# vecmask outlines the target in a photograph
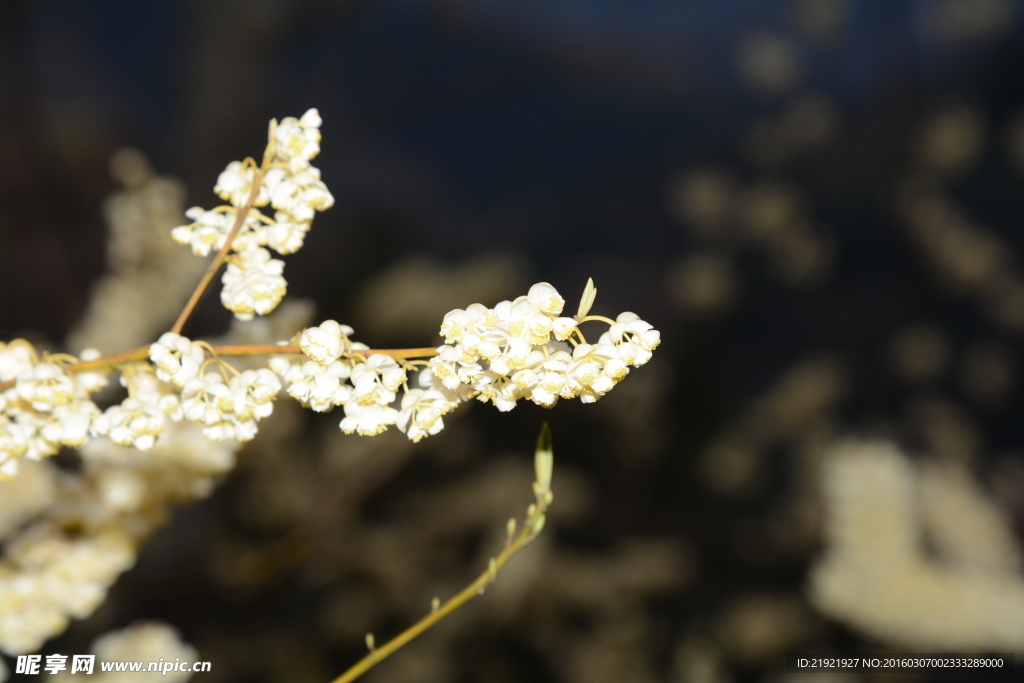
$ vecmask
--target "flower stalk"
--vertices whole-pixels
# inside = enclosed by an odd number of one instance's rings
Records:
[[[269,124],[268,135],[268,143],[265,149],[262,161],[246,201],[237,214],[233,225],[223,245],[212,260],[190,298],[171,329],[175,333],[180,333],[208,287],[224,262],[231,249],[233,241],[241,229],[259,194],[264,176],[272,161],[274,150],[274,136],[277,122],[274,118]]]
[[[356,664],[332,681],[332,683],[350,683],[472,599],[484,595],[488,587],[495,582],[499,571],[509,560],[533,541],[544,525],[545,513],[553,499],[550,488],[550,474],[553,456],[549,426],[544,422],[538,439],[535,456],[535,467],[539,479],[533,485],[537,501],[529,507],[526,521],[500,554],[489,561],[487,569],[455,596],[438,606],[436,598],[428,615],[385,644],[375,648],[370,646],[370,652]],[[509,528],[515,530],[510,521]]]

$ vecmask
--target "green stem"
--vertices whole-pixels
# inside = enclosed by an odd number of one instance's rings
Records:
[[[536,534],[531,534],[531,526],[528,522],[513,541],[494,559],[493,570],[491,566],[455,596],[444,603],[436,610],[382,646],[373,650],[356,664],[332,681],[332,683],[350,683],[374,666],[469,601],[483,594],[494,579],[494,572],[504,566],[508,560],[532,541]]]

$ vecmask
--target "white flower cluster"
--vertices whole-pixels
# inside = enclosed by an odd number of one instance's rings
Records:
[[[38,648],[46,637],[63,631],[71,618],[85,618],[103,601],[109,587],[120,573],[132,565],[135,559],[135,544],[133,539],[121,529],[113,528],[75,538],[65,534],[55,524],[39,523],[8,545],[0,569],[0,648],[11,654],[29,652]]]
[[[172,229],[171,236],[176,242],[190,246],[196,255],[205,256],[223,247],[240,211],[248,205],[241,227],[231,245],[232,254],[223,278],[222,303],[241,320],[250,320],[255,314],[264,315],[275,309],[285,294],[288,282],[282,277],[284,262],[272,258],[267,246],[282,255],[291,254],[301,248],[315,213],[331,207],[335,200],[320,178],[320,171],[309,163],[319,152],[321,118],[316,109],[311,109],[298,119],[289,117],[274,125],[267,151],[268,165],[261,169],[252,159],[231,162],[218,178],[214,191],[231,204],[207,211],[199,207],[190,208],[185,215],[194,222]],[[276,211],[272,219],[255,208],[268,205]]]
[[[470,386],[478,400],[494,403],[501,411],[510,411],[521,397],[548,408],[560,398],[580,397],[583,402],[594,402],[613,388],[629,371],[629,367],[646,364],[660,341],[660,333],[633,313],[624,312],[614,321],[598,317],[586,318],[592,299],[581,307],[581,313],[573,318],[561,316],[565,301],[549,283],[537,283],[526,294],[513,301],[504,301],[491,308],[478,304],[446,314],[441,330],[446,342],[430,362],[430,369],[446,388],[453,390],[462,385]],[[578,324],[593,319],[609,322],[611,327],[593,345],[584,341]]]
[[[128,389],[128,397],[119,404],[111,405],[93,425],[93,435],[106,435],[115,443],[143,450],[147,450],[153,447],[158,436],[165,431],[169,421],[179,421],[182,417],[181,402],[173,387],[159,380],[152,365],[142,362],[122,366],[120,384]]]
[[[298,343],[307,361],[303,362],[284,356],[271,358],[270,365],[285,381],[288,393],[307,407],[324,413],[338,406],[344,406],[345,417],[339,425],[344,432],[373,436],[384,431],[391,425],[396,425],[415,442],[444,428],[442,416],[460,403],[465,397],[442,386],[428,369],[421,371],[417,376],[418,388],[408,389],[407,369],[390,356],[382,354],[362,354],[369,347],[349,340],[353,329],[329,319],[319,326],[304,330],[299,337]],[[393,407],[400,389],[405,389],[398,409]]]
[[[227,379],[220,373],[212,372],[190,379],[182,388],[182,405],[186,419],[204,424],[203,435],[212,440],[219,441],[232,438],[242,441],[252,440],[257,432],[256,422],[272,413],[272,404],[281,388],[281,384],[276,375],[267,368],[256,370],[246,370]]]
[[[0,476],[14,476],[19,458],[39,459],[57,452],[62,446],[81,447],[93,436],[107,435],[114,443],[149,451],[171,423],[186,419],[202,425],[202,433],[213,441],[253,439],[258,421],[270,415],[283,382],[291,396],[319,413],[344,406],[340,428],[347,433],[375,436],[394,424],[414,442],[442,430],[444,415],[471,398],[492,403],[502,411],[511,410],[521,398],[549,408],[561,397],[595,402],[628,374],[630,366],[644,365],[660,342],[660,333],[633,313],[621,313],[616,320],[586,315],[596,292],[589,283],[577,316],[563,317],[564,299],[548,283],[538,283],[524,296],[488,308],[478,303],[446,314],[440,331],[447,341],[430,361],[401,361],[350,340],[353,330],[332,320],[302,331],[295,339],[303,354],[273,356],[267,367],[240,372],[212,353],[214,348],[170,331],[149,347],[149,361],[123,364],[120,381],[129,397],[101,412],[88,396],[107,383],[101,372],[68,373],[65,356],[39,359],[33,347],[23,340],[0,345],[0,382],[14,381],[0,396]],[[587,343],[578,325],[595,320],[610,324],[595,344]],[[98,351],[83,352],[83,360],[96,359]],[[411,388],[408,371],[416,371]]]
[[[215,441],[233,438],[245,442],[256,436],[256,423],[273,412],[273,401],[281,390],[281,381],[269,369],[250,370],[240,373],[218,359],[206,360],[205,343],[193,341],[169,331],[150,347],[150,358],[154,364],[131,364],[122,368],[121,383],[128,388],[128,398],[106,410],[93,426],[93,433],[109,435],[115,443],[134,446],[141,451],[151,449],[169,422],[178,422],[183,418],[203,425],[203,435]],[[208,362],[218,364],[221,372],[203,372]]]
[[[151,362],[128,363],[121,367],[120,383],[129,390],[127,398],[101,412],[89,396],[106,385],[107,377],[99,371],[69,372],[64,361],[71,357],[38,360],[35,350],[23,339],[0,345],[0,382],[13,381],[13,386],[0,394],[0,479],[15,476],[20,457],[36,460],[57,453],[62,446],[77,447],[85,445],[91,437],[106,435],[115,443],[149,451],[170,423],[186,419],[203,424],[203,434],[214,441],[229,439],[248,441],[256,435],[258,421],[271,414],[282,383],[269,368],[239,372],[219,359],[207,361],[204,342],[195,342],[175,333],[166,333],[149,348]],[[99,351],[89,350],[82,353],[83,362],[99,358]],[[206,363],[218,363],[221,372],[203,372]]]
[[[273,412],[273,401],[282,388],[276,375],[268,369],[248,370],[240,373],[228,364],[215,360],[221,371],[203,372],[207,362],[203,342],[193,342],[180,334],[168,332],[149,348],[153,367],[142,365],[157,379],[165,383],[160,390],[149,383],[144,387],[139,383],[129,386],[131,397],[123,403],[108,410],[124,410],[126,402],[133,401],[146,409],[153,421],[139,420],[139,429],[160,426],[156,434],[163,430],[164,419],[177,421],[183,418],[203,425],[203,435],[214,441],[233,439],[249,441],[257,434],[257,422]],[[153,446],[150,439],[143,444],[119,440],[111,430],[111,437],[115,442],[125,445],[129,443],[143,449]]]
[[[15,340],[7,344],[0,342],[0,382],[13,382],[13,386],[0,394],[0,479],[15,476],[20,456],[35,460],[57,453],[62,446],[77,447],[86,442],[101,412],[88,396],[107,384],[105,376],[99,372],[68,373],[61,357],[40,360],[34,348],[24,340]],[[98,358],[100,354],[94,350],[83,351],[83,361]]]
[[[550,408],[560,398],[580,397],[583,402],[593,402],[612,389],[629,371],[629,367],[645,364],[660,341],[660,333],[633,313],[621,313],[615,321],[597,316],[586,317],[596,291],[589,284],[578,314],[575,318],[560,317],[565,301],[548,283],[538,283],[522,298],[497,304],[492,310],[480,304],[448,312],[440,330],[446,341],[426,368],[417,373],[415,387],[408,387],[407,373],[415,364],[401,364],[386,354],[365,354],[367,346],[349,341],[353,329],[330,320],[302,332],[297,341],[307,361],[281,355],[271,359],[270,366],[283,380],[289,394],[306,406],[322,413],[344,405],[345,417],[339,425],[347,434],[376,435],[395,424],[415,442],[444,428],[442,416],[470,398],[493,403],[502,411],[511,410],[521,397]],[[611,325],[595,344],[586,343],[577,325],[590,320],[601,320]]]
[[[156,621],[136,621],[126,628],[106,633],[96,639],[89,649],[101,661],[156,661],[160,659],[167,662],[181,661],[192,662],[199,658],[199,654],[195,647],[182,640],[178,631],[167,623]],[[125,680],[125,675],[121,672],[104,672],[97,666],[96,671],[91,678],[92,683],[112,683]],[[170,671],[164,680],[168,683],[185,683],[192,677],[190,672]],[[57,679],[57,683],[68,683],[77,679],[67,675]]]
[[[920,469],[890,442],[839,442],[826,451],[822,467],[822,491],[825,507],[824,552],[809,572],[808,594],[813,605],[826,616],[841,621],[876,640],[927,651],[1011,651],[1024,647],[1024,580],[1020,575],[1021,555],[1011,516],[999,509],[962,465],[925,463]]]
[[[24,528],[0,525],[0,541],[4,541],[4,554],[0,561],[0,651],[15,655],[37,651],[45,641],[61,633],[72,619],[85,618],[98,607],[119,575],[133,565],[142,541],[166,521],[172,503],[184,503],[211,493],[217,478],[232,468],[238,443],[212,444],[201,435],[199,426],[185,422],[171,425],[157,446],[140,459],[135,450],[118,446],[105,439],[94,439],[79,450],[82,462],[79,472],[59,472],[46,461],[25,468],[15,481],[0,482],[0,500],[9,502],[10,487],[36,483],[35,490],[44,496],[43,506],[32,506],[31,517],[20,517],[20,524],[34,517]]]
[[[443,429],[443,416],[474,396],[509,410],[521,396],[551,406],[558,396],[579,395],[590,401],[609,390],[633,366],[647,361],[659,335],[633,314],[622,314],[595,346],[587,345],[576,324],[602,318],[585,317],[593,298],[590,285],[576,318],[559,317],[564,301],[552,287],[541,283],[517,301],[449,313],[442,331],[448,341],[435,362],[402,359],[410,352],[430,356],[430,348],[378,353],[350,340],[352,329],[332,321],[302,331],[288,344],[287,355],[270,357],[270,367],[235,368],[216,354],[261,352],[251,338],[249,350],[216,348],[169,331],[151,345],[103,359],[91,348],[77,358],[64,354],[40,354],[25,339],[0,344],[0,479],[12,478],[25,463],[20,479],[0,484],[0,649],[10,655],[34,651],[66,628],[70,619],[87,617],[99,605],[119,574],[131,566],[144,539],[167,520],[172,505],[205,496],[233,465],[239,443],[253,438],[285,382],[289,394],[318,412],[343,406],[342,431],[373,436],[395,425],[414,442]],[[274,123],[262,167],[250,159],[233,163],[219,176],[215,191],[231,205],[185,212],[193,223],[172,229],[172,238],[204,256],[223,248],[241,215],[223,278],[222,302],[242,321],[273,311],[284,295],[283,261],[272,259],[270,249],[285,255],[300,249],[316,211],[331,207],[333,199],[309,161],[319,153],[320,116],[312,109],[301,118]],[[178,266],[153,271],[147,249],[125,248],[137,278],[124,279],[112,306],[122,315],[136,315],[124,302],[146,300],[137,292],[175,292],[189,273]],[[110,348],[131,348],[163,326],[164,310],[148,311],[144,327],[105,324],[114,318],[95,306],[83,329],[103,331]],[[537,503],[528,523],[538,532],[550,497],[550,462],[538,466]],[[105,386],[114,366],[128,397],[102,412],[90,397]],[[79,448],[80,466],[71,471],[41,460],[65,447]],[[271,329],[269,319],[259,345],[290,335],[309,320]],[[134,647],[168,640],[153,631],[132,641]],[[108,287],[93,300],[112,296]],[[273,207],[272,219],[258,208]]]

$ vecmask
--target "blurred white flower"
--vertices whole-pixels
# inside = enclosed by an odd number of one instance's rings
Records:
[[[17,377],[15,387],[18,397],[31,404],[32,408],[41,412],[50,412],[57,406],[71,402],[74,398],[75,392],[74,384],[61,365],[54,363],[42,362],[30,368],[24,369]]]

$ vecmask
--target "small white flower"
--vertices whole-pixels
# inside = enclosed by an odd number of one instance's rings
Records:
[[[509,378],[486,370],[477,382],[473,385],[473,389],[478,392],[477,399],[483,402],[492,402],[500,411],[505,412],[512,410],[515,406],[518,399],[522,397],[522,392]]]
[[[315,108],[309,110],[300,118],[287,117],[278,124],[274,134],[275,146],[274,152],[276,157],[282,160],[290,162],[290,166],[295,170],[308,165],[308,161],[319,154],[321,136],[319,128],[323,122]]]
[[[420,371],[417,376],[417,383],[420,388],[427,389],[431,389],[440,393],[445,399],[447,403],[447,407],[444,412],[446,413],[457,407],[462,403],[469,400],[473,397],[473,393],[472,388],[464,384],[457,384],[454,389],[450,389],[444,385],[442,381],[434,374],[432,370],[428,367]]]
[[[195,255],[204,257],[222,248],[237,218],[237,212],[234,208],[221,207],[227,209],[222,211],[207,211],[200,207],[193,207],[185,212],[186,217],[191,218],[193,223],[172,228],[171,239],[180,244],[190,246]],[[251,209],[239,231],[232,242],[232,251],[240,251],[264,244],[267,239],[266,227],[260,219],[261,213],[256,209]]]
[[[530,368],[525,368],[514,373],[510,378],[515,385],[521,390],[534,386],[539,383],[539,379],[536,373]]]
[[[307,222],[313,219],[316,211],[323,211],[334,205],[334,198],[320,178],[320,170],[310,166],[282,179],[273,189],[270,195],[270,203],[273,208],[286,213],[296,222]]]
[[[305,129],[317,129],[323,124],[317,108],[309,108],[298,121],[298,125]],[[315,151],[306,153],[306,155],[310,158],[316,155]]]
[[[349,377],[351,372],[350,366],[338,361],[326,366],[313,361],[308,361],[301,366],[299,374],[292,379],[287,390],[292,397],[318,412],[325,412],[345,403],[351,398],[353,388],[343,381]]]
[[[207,425],[212,425],[224,420],[224,413],[229,411],[233,408],[234,400],[230,389],[221,374],[214,372],[208,372],[203,375],[195,377],[187,381],[182,389],[181,400],[184,417],[189,420]]]
[[[171,383],[180,388],[190,379],[198,375],[202,364],[205,359],[205,353],[202,346],[177,333],[168,332],[161,335],[157,342],[151,345],[149,350],[151,361],[156,365],[156,376],[162,381]]]
[[[398,416],[398,411],[392,408],[375,404],[365,405],[359,404],[354,401],[350,401],[345,404],[344,409],[346,417],[340,422],[340,427],[346,434],[357,433],[364,436],[371,436],[379,434],[385,431],[389,425],[395,424]]]
[[[74,403],[59,406],[54,409],[51,421],[40,430],[41,435],[48,441],[70,447],[79,447],[87,443],[94,423],[102,415],[94,403],[86,399],[80,399]]]
[[[527,297],[531,304],[550,316],[558,316],[564,308],[565,302],[554,287],[547,283],[537,283],[530,288]]]
[[[233,400],[231,412],[233,421],[238,422],[257,421],[270,415],[273,411],[273,403],[281,389],[281,383],[277,376],[269,369],[262,368],[255,370],[246,370],[239,375],[231,378],[229,386]]]
[[[281,260],[272,259],[269,252],[261,247],[253,247],[235,255],[229,261],[223,280],[223,288],[221,294],[222,303],[241,320],[251,320],[254,314],[265,315],[274,310],[287,291],[287,282],[282,276],[284,264]]]
[[[251,164],[244,164],[238,161],[231,161],[218,178],[214,190],[216,194],[236,207],[240,207],[245,204],[252,190],[252,184],[255,180],[256,170]]]
[[[431,389],[411,389],[404,394],[401,403],[401,408],[397,420],[397,427],[415,443],[428,435],[438,434],[444,426],[442,415],[449,409],[447,400],[441,392]]]
[[[257,421],[270,415],[274,409],[272,403],[281,387],[280,380],[270,369],[262,368],[257,370],[247,370],[226,382],[221,374],[213,372],[188,380],[182,390],[182,407],[186,419],[203,424],[203,435],[216,442],[234,438],[244,442],[250,440],[257,434]]]
[[[181,401],[184,414],[187,419],[203,424],[203,435],[216,442],[232,438],[240,437],[250,433],[255,434],[254,425],[246,425],[243,435],[236,434],[236,425],[232,418],[232,412],[235,405],[235,396],[221,374],[214,372],[209,372],[204,375],[190,379],[183,387]]]
[[[581,344],[573,350],[573,362],[568,371],[568,386],[578,395],[584,403],[594,402],[614,387],[618,380],[624,375],[618,348],[609,344],[601,344],[595,345]],[[606,372],[606,366],[610,366],[610,372]]]
[[[520,391],[523,397],[545,407],[552,407],[562,395],[573,396],[566,390],[568,368],[573,359],[562,343],[552,342],[542,348],[535,350],[528,356],[526,368],[517,372],[510,377],[512,381]]]
[[[372,354],[364,362],[356,364],[352,369],[351,380],[353,386],[352,401],[361,405],[372,405],[387,406],[395,400],[397,390],[406,380],[405,372],[392,357],[381,354]]]
[[[40,459],[57,453],[60,448],[61,442],[47,438],[43,431],[54,419],[52,414],[36,412],[30,408],[18,411],[14,416],[16,422],[21,426],[28,441],[28,448],[23,457],[34,460]]]
[[[563,341],[568,340],[573,334],[577,327],[577,322],[572,318],[564,317],[560,317],[553,320],[551,326],[556,339]]]
[[[203,435],[207,438],[213,441],[224,441],[230,439],[235,439],[243,442],[252,440],[257,434],[258,428],[255,419],[244,420],[230,419],[226,419],[222,421],[203,427]]]
[[[24,371],[31,368],[35,363],[31,346],[23,340],[17,340],[8,344],[0,342],[0,381],[8,381],[14,379]]]
[[[501,301],[494,307],[499,319],[499,325],[508,331],[514,336],[520,336],[524,333],[522,326],[527,316],[543,312],[539,308],[530,302],[528,296],[522,295],[510,301]]]
[[[305,237],[311,226],[309,222],[296,222],[294,218],[287,213],[279,210],[275,215],[275,223],[265,228],[266,245],[283,255],[291,254],[299,250],[303,245]]]
[[[302,378],[303,374],[303,367],[304,363],[302,357],[297,357],[290,355],[278,355],[272,356],[268,359],[268,365],[281,379],[286,386]]]
[[[194,254],[198,256],[208,256],[212,250],[216,250],[221,247],[235,219],[234,215],[221,212],[207,211],[200,207],[192,207],[185,212],[186,217],[191,218],[193,223],[176,227],[171,230],[171,236],[174,241],[180,244],[190,246]]]
[[[460,342],[465,334],[473,334],[481,338],[496,325],[499,319],[495,311],[480,304],[473,304],[464,310],[456,309],[446,314],[441,326],[441,335],[445,337],[445,343]]]
[[[63,367],[55,363],[43,362],[24,370],[18,375],[15,386],[18,396],[32,405],[33,409],[43,412],[51,412],[56,406],[69,403],[74,399],[75,391],[74,383],[65,371]]]
[[[546,345],[551,338],[552,326],[552,318],[546,315],[538,314],[529,316],[524,322],[525,326],[526,339],[531,345],[538,346]]]
[[[621,356],[628,365],[639,366],[645,364],[652,356],[652,352],[660,343],[660,332],[654,330],[650,324],[640,319],[634,312],[624,312],[617,317],[616,321],[598,342],[614,344],[618,349]]]
[[[629,373],[629,365],[625,359],[615,358],[610,358],[604,362],[603,373],[617,382],[624,378]]]
[[[129,396],[160,412],[169,419],[175,421],[181,420],[183,416],[179,396],[172,385],[160,381],[156,376],[156,370],[149,362],[143,363],[132,363],[121,367],[121,384],[128,389]]]
[[[480,339],[474,334],[465,334],[460,342],[454,347],[458,354],[458,358],[461,363],[471,364],[476,362],[480,357],[479,349]]]
[[[327,320],[317,327],[306,328],[300,336],[299,345],[305,355],[309,358],[324,365],[328,365],[336,361],[349,346],[347,342],[348,336],[353,334],[353,329],[346,325],[342,325],[333,320]]]
[[[536,385],[530,390],[528,395],[524,394],[524,396],[536,404],[541,406],[551,408],[557,401],[559,396],[556,392],[550,391],[541,385]]]
[[[463,384],[467,384],[471,385],[480,379],[484,371],[483,365],[477,362],[459,362],[457,369],[457,374],[459,381]]]
[[[98,435],[107,434],[113,442],[121,445],[132,446],[139,450],[147,450],[153,447],[157,437],[166,429],[166,416],[161,410],[136,398],[129,397],[120,404],[109,407],[93,424],[93,433]]]
[[[267,169],[264,174],[259,196],[254,205],[259,206],[264,206],[269,203],[269,199],[278,185],[285,180],[291,177],[292,173],[289,169],[274,165]]]
[[[492,360],[490,364],[490,369],[501,375],[509,375],[525,367],[527,358],[534,348],[530,343],[517,337],[512,337],[507,340],[508,344],[500,356]]]
[[[96,370],[76,371],[72,378],[76,386],[77,396],[86,398],[93,393],[105,387],[108,382],[107,373],[110,371],[106,369],[94,369]],[[92,348],[87,348],[80,352],[79,357],[81,361],[91,361],[99,359],[102,355],[99,350]]]
[[[457,372],[459,361],[459,353],[451,346],[443,345],[437,349],[438,355],[430,359],[430,363],[429,367],[435,377],[442,382],[444,386],[451,390],[455,389],[461,384]]]

